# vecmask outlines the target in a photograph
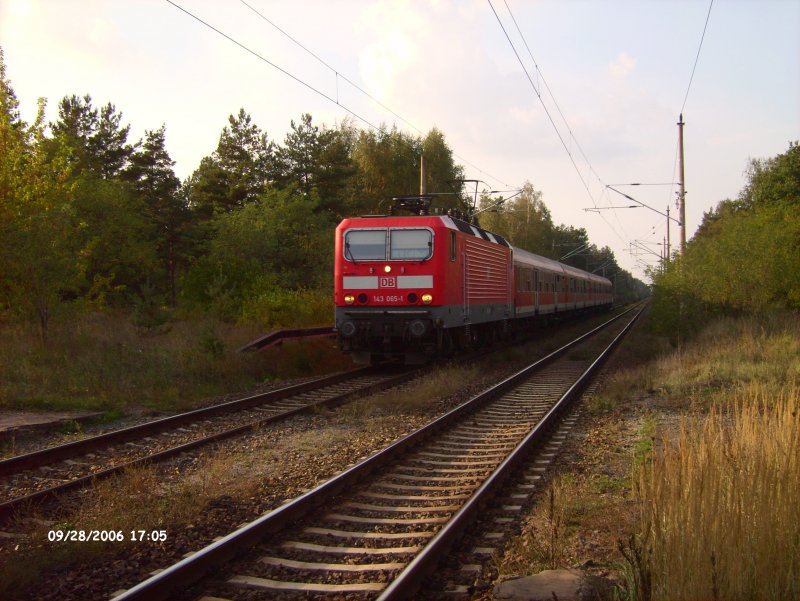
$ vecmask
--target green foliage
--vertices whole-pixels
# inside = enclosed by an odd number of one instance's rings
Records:
[[[494,211],[489,210],[482,214],[480,221],[482,226],[489,230],[500,234],[517,246],[534,253],[551,257],[553,250],[553,237],[554,227],[550,212],[542,199],[542,192],[535,190],[531,182],[526,182],[523,186],[520,194]],[[487,197],[482,200],[481,208],[486,208],[494,205],[496,201]]]
[[[289,290],[276,285],[268,278],[263,278],[254,285],[248,297],[243,301],[241,314],[243,322],[257,324],[269,329],[280,327],[308,327],[325,325],[331,322],[333,314],[333,302],[332,295],[328,289],[303,289]]]
[[[141,295],[136,297],[133,302],[134,308],[131,320],[134,325],[141,329],[151,331],[161,327],[168,321],[169,317],[168,313],[162,308],[162,300],[149,282],[145,282],[141,289]]]
[[[792,143],[787,152],[773,159],[752,162],[749,182],[736,201],[722,201],[713,212],[706,213],[702,226],[687,246],[685,255],[674,261],[664,273],[655,275],[654,322],[661,331],[684,337],[691,335],[710,315],[722,313],[756,313],[775,308],[800,309],[800,146]]]
[[[434,128],[422,139],[405,134],[393,126],[391,130],[381,127],[379,131],[349,130],[352,147],[352,158],[358,170],[353,183],[354,189],[350,203],[345,207],[347,214],[386,213],[387,203],[392,197],[414,194],[419,190],[420,158],[424,152],[426,165],[427,191],[438,193],[452,191],[448,181],[463,177],[463,168],[454,162],[452,151],[446,143],[442,132]],[[458,202],[454,197],[443,196],[435,199],[434,206],[456,207]]]
[[[55,144],[67,149],[70,165],[76,175],[88,172],[105,179],[110,179],[119,175],[134,150],[126,141],[131,126],[121,126],[122,116],[110,102],[99,110],[93,108],[91,96],[87,94],[81,98],[75,95],[64,97],[59,104],[59,120],[51,125]]]
[[[227,125],[223,128],[217,147],[212,155],[203,159],[199,166],[186,183],[186,193],[189,203],[197,218],[209,219],[216,214],[233,211],[257,200],[258,196],[264,192],[273,169],[274,157],[274,145],[260,128],[252,122],[251,116],[242,107],[236,116],[230,114]]]
[[[312,124],[312,116],[307,113],[301,116],[300,123],[291,122],[291,130],[287,135],[283,146],[277,149],[275,157],[274,185],[279,188],[294,188],[304,195],[316,194],[320,200],[318,210],[329,211],[335,214],[343,213],[350,180],[356,172],[350,153],[350,140],[343,130],[324,127],[320,128]]]
[[[158,257],[160,269],[151,271],[151,276],[159,282],[159,288],[168,292],[169,300],[174,306],[176,299],[176,283],[178,266],[187,262],[187,246],[182,235],[188,225],[190,214],[184,198],[178,194],[180,183],[173,170],[174,163],[165,148],[165,126],[160,129],[146,132],[144,141],[139,144],[130,159],[130,164],[123,177],[129,181],[138,198],[145,208],[143,212],[152,230],[148,239],[149,245]]]
[[[303,301],[303,289],[330,288],[332,265],[332,232],[335,226],[326,215],[316,212],[318,205],[314,194],[302,196],[286,191],[269,190],[255,203],[233,212],[219,215],[214,219],[209,254],[196,262],[183,281],[183,297],[189,305],[202,308],[212,314],[227,320],[242,319],[267,325],[277,324],[287,326],[316,321],[311,314],[304,314],[307,304],[301,303],[292,309],[291,302]],[[322,323],[330,321],[331,309]],[[298,316],[290,315],[294,309]]]
[[[141,283],[148,280],[158,269],[156,248],[152,241],[156,233],[155,226],[147,218],[145,204],[128,183],[118,180],[105,180],[86,172],[73,180],[73,206],[77,226],[72,234],[85,265],[84,277],[75,292],[98,308],[106,306],[124,306],[139,288]]]
[[[2,156],[5,195],[0,200],[2,244],[0,251],[3,284],[0,290],[5,296],[4,303],[23,316],[37,318],[42,339],[46,339],[51,316],[58,308],[61,297],[77,287],[85,273],[85,260],[74,232],[81,226],[75,215],[74,186],[70,179],[71,170],[64,147],[58,147],[55,156],[49,156],[45,149],[44,118],[45,102],[41,100],[36,122],[28,127],[7,112],[1,115],[3,136],[11,142]],[[9,89],[4,82],[0,95],[5,96],[4,105],[11,108]]]

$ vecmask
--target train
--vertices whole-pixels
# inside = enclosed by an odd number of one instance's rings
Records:
[[[335,330],[340,350],[350,354],[355,362],[372,364],[387,361],[415,364],[510,337],[541,321],[572,314],[609,308],[613,302],[613,286],[608,279],[513,246],[501,236],[483,229],[460,213],[431,214],[424,196],[398,205],[409,210],[409,215],[394,214],[344,218],[336,228],[334,272]]]

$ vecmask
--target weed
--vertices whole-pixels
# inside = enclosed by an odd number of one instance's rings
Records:
[[[223,340],[219,337],[213,324],[208,323],[201,331],[199,343],[200,350],[212,359],[219,359],[225,354],[225,345]]]
[[[652,460],[655,440],[656,424],[656,418],[651,414],[644,417],[639,433],[639,437],[635,443],[633,452],[634,456],[634,462],[636,466],[641,466],[648,463]]]
[[[78,434],[82,432],[83,428],[82,423],[76,420],[67,420],[61,424],[58,430],[61,434],[69,435],[70,434]]]
[[[651,463],[642,466],[639,473],[640,494],[644,502],[644,521],[642,534],[652,555],[653,594],[655,598],[670,599],[793,599],[800,598],[800,581],[796,576],[800,567],[800,510],[800,455],[797,450],[800,439],[800,389],[791,386],[778,395],[751,388],[739,393],[724,404],[714,406],[704,419],[684,419],[677,440],[664,444]]]
[[[629,601],[650,601],[652,597],[652,573],[650,557],[651,551],[631,533],[627,540],[618,540],[618,549],[624,559],[623,564],[623,575],[625,579],[621,593]]]

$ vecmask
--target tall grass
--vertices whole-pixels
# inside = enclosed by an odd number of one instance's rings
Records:
[[[643,504],[643,542],[651,576],[653,599],[720,599],[731,600],[770,599],[779,600],[800,599],[800,389],[791,385],[778,395],[757,386],[748,386],[725,406],[715,405],[703,420],[683,420],[677,440],[666,440],[651,462],[642,466],[639,483]]]
[[[800,384],[800,316],[790,313],[778,313],[737,319],[731,318],[722,318],[708,325],[693,343],[659,360],[656,366],[660,374],[659,385],[671,396],[689,395],[698,396],[705,391],[737,385],[758,382],[778,392],[785,383]]]
[[[34,409],[120,409],[133,406],[165,410],[182,409],[205,397],[247,389],[256,383],[275,378],[281,379],[347,368],[351,363],[327,340],[287,343],[282,347],[255,353],[238,353],[237,348],[266,331],[255,327],[238,327],[211,320],[186,320],[174,321],[155,331],[136,327],[127,315],[97,314],[78,315],[70,322],[55,326],[45,346],[32,332],[19,325],[0,325],[0,407]]]

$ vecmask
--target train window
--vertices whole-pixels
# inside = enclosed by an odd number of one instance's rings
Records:
[[[346,232],[344,241],[345,247],[344,253],[346,259],[353,261],[378,260],[386,260],[386,246],[387,230],[350,230]]]
[[[456,236],[455,232],[451,231],[450,234],[450,261],[456,261]]]
[[[425,260],[431,257],[432,253],[432,248],[433,236],[431,231],[426,229],[392,229],[390,236],[390,260]]]

